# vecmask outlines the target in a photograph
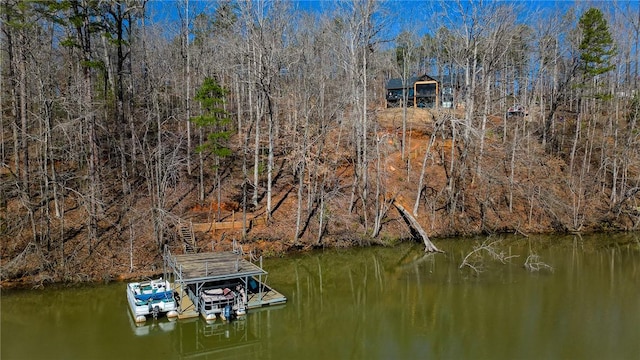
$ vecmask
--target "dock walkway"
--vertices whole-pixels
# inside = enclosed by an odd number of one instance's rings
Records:
[[[188,295],[186,289],[179,285],[177,286],[174,285],[173,289],[174,288],[178,294],[180,299],[179,304],[179,308],[180,310],[178,316],[179,319],[184,319],[197,317],[199,315],[195,308],[195,305],[191,299]]]

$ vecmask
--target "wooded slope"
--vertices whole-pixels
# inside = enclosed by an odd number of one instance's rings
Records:
[[[508,3],[427,3],[451,14],[434,27],[394,34],[396,14],[376,1],[327,3],[323,13],[298,11],[291,2],[208,2],[190,6],[189,2],[99,1],[29,2],[2,0],[2,83],[0,142],[0,255],[2,279],[35,282],[78,281],[147,275],[161,271],[161,253],[166,246],[178,251],[184,246],[181,229],[196,224],[196,249],[231,248],[234,239],[245,250],[272,256],[293,249],[387,243],[412,236],[392,205],[394,201],[411,212],[430,237],[503,232],[531,233],[636,230],[640,213],[640,140],[638,128],[638,49],[640,29],[633,4],[622,3],[608,9],[547,9],[538,14]],[[389,78],[424,73],[449,76],[455,99],[453,109],[386,109],[385,84]],[[527,110],[525,117],[505,117],[508,108],[518,102]],[[176,16],[165,22],[157,20],[158,5]]]

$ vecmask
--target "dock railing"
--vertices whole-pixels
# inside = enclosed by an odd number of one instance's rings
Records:
[[[174,276],[173,281],[182,283],[182,267],[178,268],[176,263],[175,258],[172,254],[168,246],[165,246],[165,250],[163,254],[164,265],[170,269]],[[168,271],[165,269],[165,273]],[[168,275],[166,278],[169,279]]]

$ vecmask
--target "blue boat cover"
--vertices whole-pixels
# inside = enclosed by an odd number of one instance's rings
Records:
[[[172,297],[172,291],[166,291],[164,292],[158,292],[149,294],[145,294],[135,295],[136,300],[143,301],[156,300],[171,299]]]

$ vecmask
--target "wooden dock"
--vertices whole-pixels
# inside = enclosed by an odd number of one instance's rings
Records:
[[[173,255],[167,250],[164,255],[165,265],[173,274],[174,287],[180,295],[179,318],[194,317],[201,313],[201,295],[205,289],[223,284],[238,284],[247,294],[245,305],[247,309],[252,309],[270,305],[282,304],[288,301],[284,295],[263,283],[263,276],[267,275],[266,271],[256,264],[246,259],[240,254],[236,252],[221,252],[193,253]]]
[[[247,308],[250,309],[259,308],[264,306],[268,306],[282,304],[286,303],[287,299],[284,295],[273,289],[271,289],[263,293],[261,298],[259,294],[252,294],[252,296],[249,296]]]

